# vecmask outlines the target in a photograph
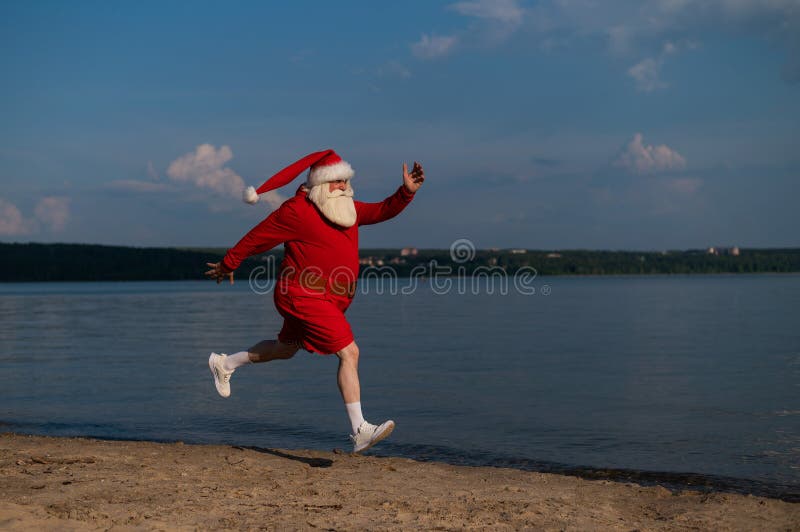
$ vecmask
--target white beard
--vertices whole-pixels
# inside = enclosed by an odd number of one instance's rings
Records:
[[[353,226],[356,221],[357,215],[353,198],[354,191],[348,181],[346,191],[339,190],[329,191],[329,183],[324,183],[311,187],[308,193],[308,198],[318,207],[321,212],[328,220],[337,225],[347,228]]]

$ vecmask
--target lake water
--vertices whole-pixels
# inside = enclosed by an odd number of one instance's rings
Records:
[[[398,425],[392,437],[374,449],[374,455],[399,455],[457,463],[499,465],[617,478],[716,486],[800,500],[800,275],[719,276],[554,277],[537,280],[535,294],[489,292],[488,285],[445,293],[425,281],[410,294],[376,293],[385,281],[365,282],[348,314],[361,349],[362,402],[368,420],[394,419]],[[209,351],[235,352],[274,335],[282,324],[269,295],[253,293],[246,281],[231,285],[197,282],[172,282],[0,284],[0,430],[37,434],[220,443],[286,448],[347,449],[349,425],[336,385],[337,359],[300,352],[293,360],[243,367],[233,377],[231,399],[217,396],[206,364]]]

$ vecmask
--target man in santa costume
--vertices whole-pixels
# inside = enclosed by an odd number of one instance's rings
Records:
[[[354,201],[350,181],[354,170],[331,149],[310,154],[278,172],[256,190],[249,186],[244,192],[245,201],[252,204],[258,200],[258,195],[285,186],[308,168],[307,180],[295,194],[242,238],[219,263],[208,263],[207,276],[219,282],[227,277],[233,284],[233,273],[248,256],[265,252],[282,243],[285,247],[285,255],[280,267],[274,294],[275,306],[285,321],[276,339],[261,341],[248,349],[230,355],[211,353],[209,365],[217,391],[223,397],[230,396],[230,379],[233,372],[242,365],[292,358],[300,348],[321,354],[335,354],[339,357],[338,383],[351,424],[354,452],[363,451],[388,436],[396,425],[391,420],[375,425],[366,421],[362,413],[358,372],[359,349],[345,315],[354,295],[359,266],[358,257],[358,226],[379,223],[396,216],[409,204],[424,181],[424,171],[416,161],[411,171],[403,163],[403,183],[393,195],[378,203]]]

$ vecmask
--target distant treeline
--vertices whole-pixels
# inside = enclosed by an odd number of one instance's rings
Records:
[[[452,259],[449,250],[420,250],[414,255],[401,256],[400,250],[379,249],[361,250],[362,272],[367,268],[380,270],[381,276],[390,270],[399,276],[418,275],[470,275],[476,271],[503,271],[511,275],[521,268],[534,269],[540,275],[684,274],[782,272],[800,272],[800,248],[772,249],[752,249],[742,248],[737,255],[714,255],[702,250],[655,252],[564,250],[555,251],[479,250],[467,257],[455,257],[465,262],[457,262]],[[33,281],[203,280],[206,262],[218,262],[225,253],[225,249],[173,248],[143,248],[74,244],[0,243],[0,282]],[[267,265],[265,272],[274,272],[282,257],[281,250],[248,259],[237,272],[237,278],[246,278],[254,267]]]

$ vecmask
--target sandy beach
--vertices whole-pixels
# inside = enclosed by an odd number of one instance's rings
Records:
[[[507,469],[456,466],[397,458],[357,456],[342,452],[268,449],[46,437],[0,434],[0,530],[188,529],[324,529],[347,530],[457,529],[638,530],[800,530],[800,504],[765,498],[725,493],[675,492],[664,488]]]

